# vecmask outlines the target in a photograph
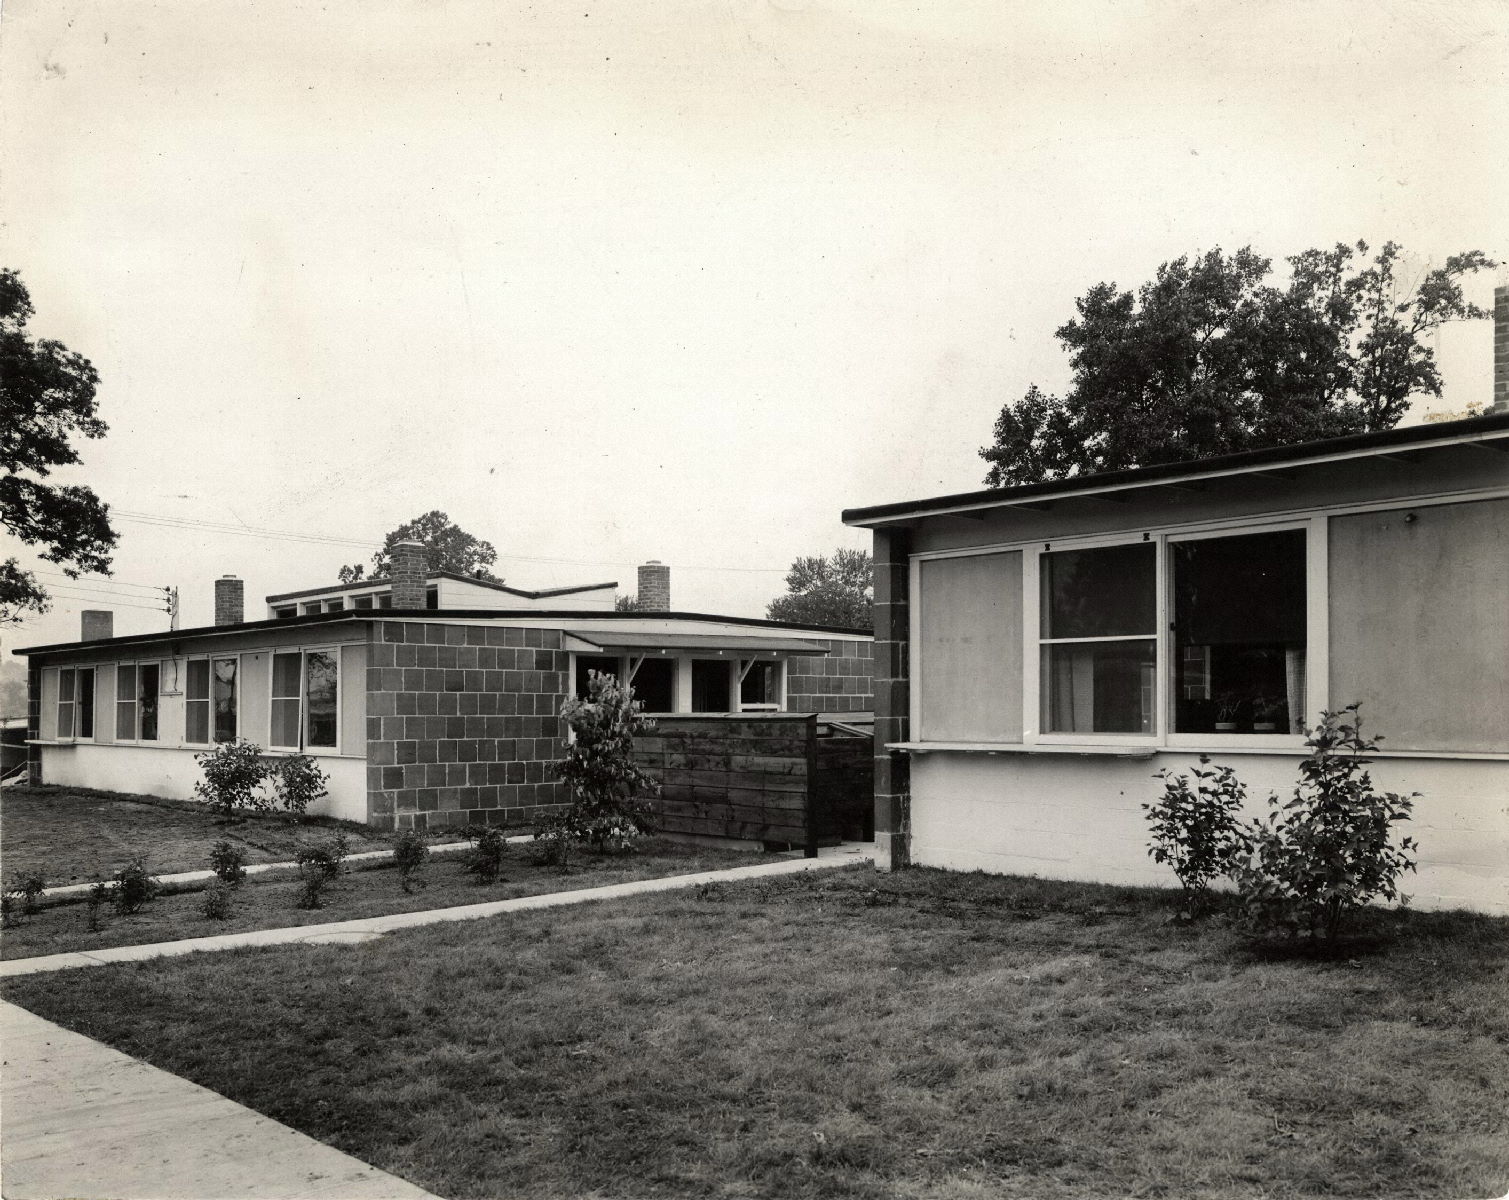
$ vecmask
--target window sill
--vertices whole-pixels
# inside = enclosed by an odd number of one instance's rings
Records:
[[[886,749],[918,754],[939,752],[956,753],[1039,755],[1108,756],[1138,759],[1148,759],[1158,752],[1158,748],[1146,746],[1027,744],[1013,743],[932,742],[886,743]]]
[[[996,755],[1065,755],[1085,757],[1118,757],[1134,759],[1150,759],[1159,755],[1176,754],[1189,756],[1200,755],[1216,758],[1232,755],[1264,755],[1301,759],[1309,753],[1301,741],[1291,745],[1190,745],[1136,746],[945,742],[899,742],[885,744],[885,749],[911,754],[952,753]],[[1479,761],[1509,761],[1509,753],[1469,751],[1377,750],[1363,756],[1365,760],[1386,759],[1413,759]]]

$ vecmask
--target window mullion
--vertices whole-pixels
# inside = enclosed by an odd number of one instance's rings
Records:
[[[1159,745],[1167,744],[1169,732],[1173,724],[1171,710],[1172,685],[1170,584],[1170,573],[1167,551],[1167,534],[1159,533],[1155,538],[1155,626],[1156,642],[1154,678],[1155,682],[1154,722],[1153,735]]]

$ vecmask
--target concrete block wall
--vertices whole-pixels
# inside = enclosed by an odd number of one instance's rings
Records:
[[[564,751],[564,727],[558,715],[567,693],[569,655],[561,649],[560,631],[417,622],[384,622],[374,625],[367,674],[367,761],[369,822],[380,827],[425,830],[479,823],[516,825],[531,822],[567,800],[550,766]]]
[[[911,812],[910,760],[904,753],[885,749],[888,744],[909,741],[910,682],[909,671],[911,535],[907,529],[878,529],[874,531],[875,627],[875,719],[874,740],[875,862],[880,869],[889,870],[908,864],[910,852]]]
[[[787,662],[787,712],[870,712],[873,707],[873,646],[870,641],[831,640],[822,642],[831,652],[826,656],[792,657]]]

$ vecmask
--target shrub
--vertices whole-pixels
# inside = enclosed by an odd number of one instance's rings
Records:
[[[209,884],[202,894],[201,905],[201,913],[206,919],[221,920],[227,919],[232,912],[233,885],[222,879],[216,879]]]
[[[213,843],[210,855],[210,867],[221,882],[231,887],[238,887],[246,876],[245,864],[247,856],[244,847],[223,839]]]
[[[1228,873],[1245,846],[1238,818],[1246,798],[1246,790],[1230,767],[1210,767],[1210,759],[1202,754],[1198,767],[1187,776],[1164,770],[1154,775],[1165,783],[1162,797],[1155,803],[1142,805],[1152,828],[1148,853],[1156,862],[1171,866],[1184,890],[1187,911],[1192,915],[1209,906],[1211,882]]]
[[[1300,765],[1300,781],[1287,803],[1270,795],[1268,814],[1245,829],[1246,850],[1233,871],[1249,927],[1257,932],[1280,931],[1334,941],[1356,911],[1374,899],[1407,902],[1397,889],[1402,872],[1415,869],[1413,839],[1405,836],[1396,846],[1392,839],[1394,824],[1409,819],[1416,797],[1376,791],[1362,755],[1377,749],[1377,741],[1363,738],[1356,703],[1339,711],[1323,713],[1321,722],[1307,737],[1310,754]]]
[[[393,859],[398,871],[402,889],[406,894],[411,893],[416,882],[422,886],[423,881],[418,879],[418,875],[431,856],[430,850],[422,835],[411,829],[399,833],[393,840]]]
[[[312,757],[300,754],[284,758],[269,774],[274,786],[277,804],[296,817],[304,816],[310,804],[326,796],[329,779]]]
[[[500,876],[508,842],[502,829],[497,826],[480,825],[467,827],[464,834],[472,843],[472,848],[465,854],[464,868],[477,879],[479,883],[488,884],[495,883]]]
[[[303,873],[306,868],[311,872],[322,874],[327,882],[337,877],[349,852],[349,842],[344,832],[340,832],[330,841],[322,844],[301,846],[296,853],[296,861]]]
[[[160,888],[160,881],[150,874],[142,857],[133,859],[114,874],[111,898],[117,911],[126,915],[136,912],[156,896]]]
[[[323,894],[334,877],[326,872],[320,864],[300,863],[300,871],[301,887],[298,899],[298,907],[308,909],[317,909],[323,906]]]
[[[569,870],[570,849],[575,839],[569,813],[557,813],[544,819],[537,824],[530,847],[530,858],[535,865],[553,867],[563,872]]]
[[[195,760],[203,771],[204,779],[195,785],[196,794],[219,809],[225,817],[231,816],[235,808],[260,807],[258,790],[268,773],[267,765],[261,756],[261,747],[247,740],[239,739],[219,744],[210,751],[196,755]]]
[[[30,916],[37,911],[36,901],[46,891],[46,876],[40,871],[14,872],[5,892],[15,898],[19,898],[22,912]]]
[[[654,722],[642,717],[631,687],[620,685],[614,676],[593,671],[589,673],[589,694],[585,700],[569,698],[560,711],[573,736],[565,757],[554,765],[570,794],[570,807],[558,820],[552,819],[553,837],[564,835],[591,843],[601,852],[611,848],[627,848],[639,836],[653,831],[653,809],[644,796],[658,794],[659,786],[633,759],[633,736],[653,728]]]
[[[16,897],[10,890],[0,891],[0,927],[9,928],[16,924]]]
[[[104,906],[113,903],[114,884],[97,878],[91,885],[86,897],[87,915],[87,927],[90,932],[97,932],[102,928],[101,913]]]

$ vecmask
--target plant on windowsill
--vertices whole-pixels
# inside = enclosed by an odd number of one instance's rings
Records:
[[[1242,694],[1235,692],[1226,692],[1216,696],[1217,714],[1214,728],[1218,732],[1236,731],[1238,713],[1244,700]]]
[[[1287,702],[1283,697],[1259,696],[1253,702],[1254,732],[1275,732],[1279,730],[1279,723],[1287,707]]]

